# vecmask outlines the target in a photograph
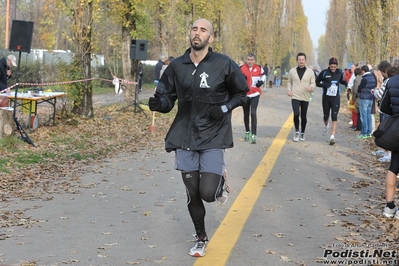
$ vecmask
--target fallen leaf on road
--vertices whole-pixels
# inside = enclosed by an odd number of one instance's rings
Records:
[[[269,250],[265,250],[265,253],[268,254],[276,254],[276,251]]]

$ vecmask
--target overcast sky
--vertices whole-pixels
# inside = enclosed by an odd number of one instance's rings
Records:
[[[326,15],[329,7],[330,0],[302,0],[302,3],[304,10],[305,15],[308,17],[308,28],[314,47],[318,47],[318,40],[320,36],[325,34]]]

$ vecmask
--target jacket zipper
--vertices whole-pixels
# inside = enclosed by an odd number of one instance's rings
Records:
[[[196,78],[196,72],[198,68],[199,64],[201,64],[201,61],[196,67],[194,63],[191,63],[195,66],[194,70],[191,75],[195,77],[194,78],[192,85],[192,105],[190,117],[190,121],[188,133],[189,135],[187,146],[187,150],[190,150],[190,148],[189,148],[191,145],[193,134],[192,135],[193,129],[193,123],[195,127],[194,111],[196,106],[195,98],[196,94],[196,83],[197,85]],[[195,150],[195,147],[194,148]]]

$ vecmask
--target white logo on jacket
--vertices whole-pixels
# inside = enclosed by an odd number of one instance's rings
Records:
[[[210,88],[210,87],[207,83],[207,82],[206,78],[210,76],[204,72],[199,76],[201,77],[200,88]]]

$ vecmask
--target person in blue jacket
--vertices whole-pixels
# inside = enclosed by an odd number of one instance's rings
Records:
[[[370,68],[366,65],[361,66],[362,75],[362,79],[359,85],[357,90],[360,101],[360,112],[362,127],[361,133],[356,136],[358,138],[371,138],[372,128],[372,109],[374,96],[374,92],[377,83],[375,78],[370,72]]]

